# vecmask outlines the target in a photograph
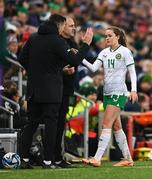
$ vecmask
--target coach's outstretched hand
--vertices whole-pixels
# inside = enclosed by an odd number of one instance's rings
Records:
[[[85,35],[82,37],[82,41],[87,44],[90,45],[92,41],[93,36],[93,32],[92,28],[87,28]]]

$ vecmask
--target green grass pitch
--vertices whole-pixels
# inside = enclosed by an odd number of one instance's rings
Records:
[[[22,169],[14,170],[10,170],[6,169],[4,170],[0,170],[0,179],[51,179],[151,179],[152,177],[152,161],[136,161],[134,167],[114,167],[111,165],[115,162],[103,162],[101,167],[97,168],[87,165],[79,164],[75,164],[76,168],[60,169],[53,169],[55,170],[47,169],[43,169],[40,167],[35,167],[35,169],[29,170],[20,170]]]

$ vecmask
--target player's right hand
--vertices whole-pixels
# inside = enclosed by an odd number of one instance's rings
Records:
[[[133,104],[134,103],[137,101],[138,101],[138,97],[137,92],[133,91],[131,91],[130,96],[131,97],[129,97]]]

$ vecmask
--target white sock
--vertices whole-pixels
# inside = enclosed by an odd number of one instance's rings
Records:
[[[123,130],[121,129],[117,131],[114,131],[115,138],[117,143],[119,147],[122,152],[124,158],[129,160],[132,161],[132,158],[129,150],[127,141],[126,136]]]
[[[100,161],[105,151],[108,146],[109,142],[111,138],[111,129],[103,129],[101,134],[99,138],[98,147],[98,148],[94,157],[96,160]]]
[[[50,165],[51,163],[51,161],[49,161],[43,160],[43,161],[46,165]]]
[[[22,159],[26,162],[29,162],[29,159],[28,158],[24,158]]]
[[[63,161],[57,161],[54,163],[59,164]]]

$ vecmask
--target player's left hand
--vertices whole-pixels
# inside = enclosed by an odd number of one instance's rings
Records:
[[[129,99],[133,102],[131,103],[136,103],[134,102],[138,101],[138,97],[137,92],[133,91],[131,91]]]

